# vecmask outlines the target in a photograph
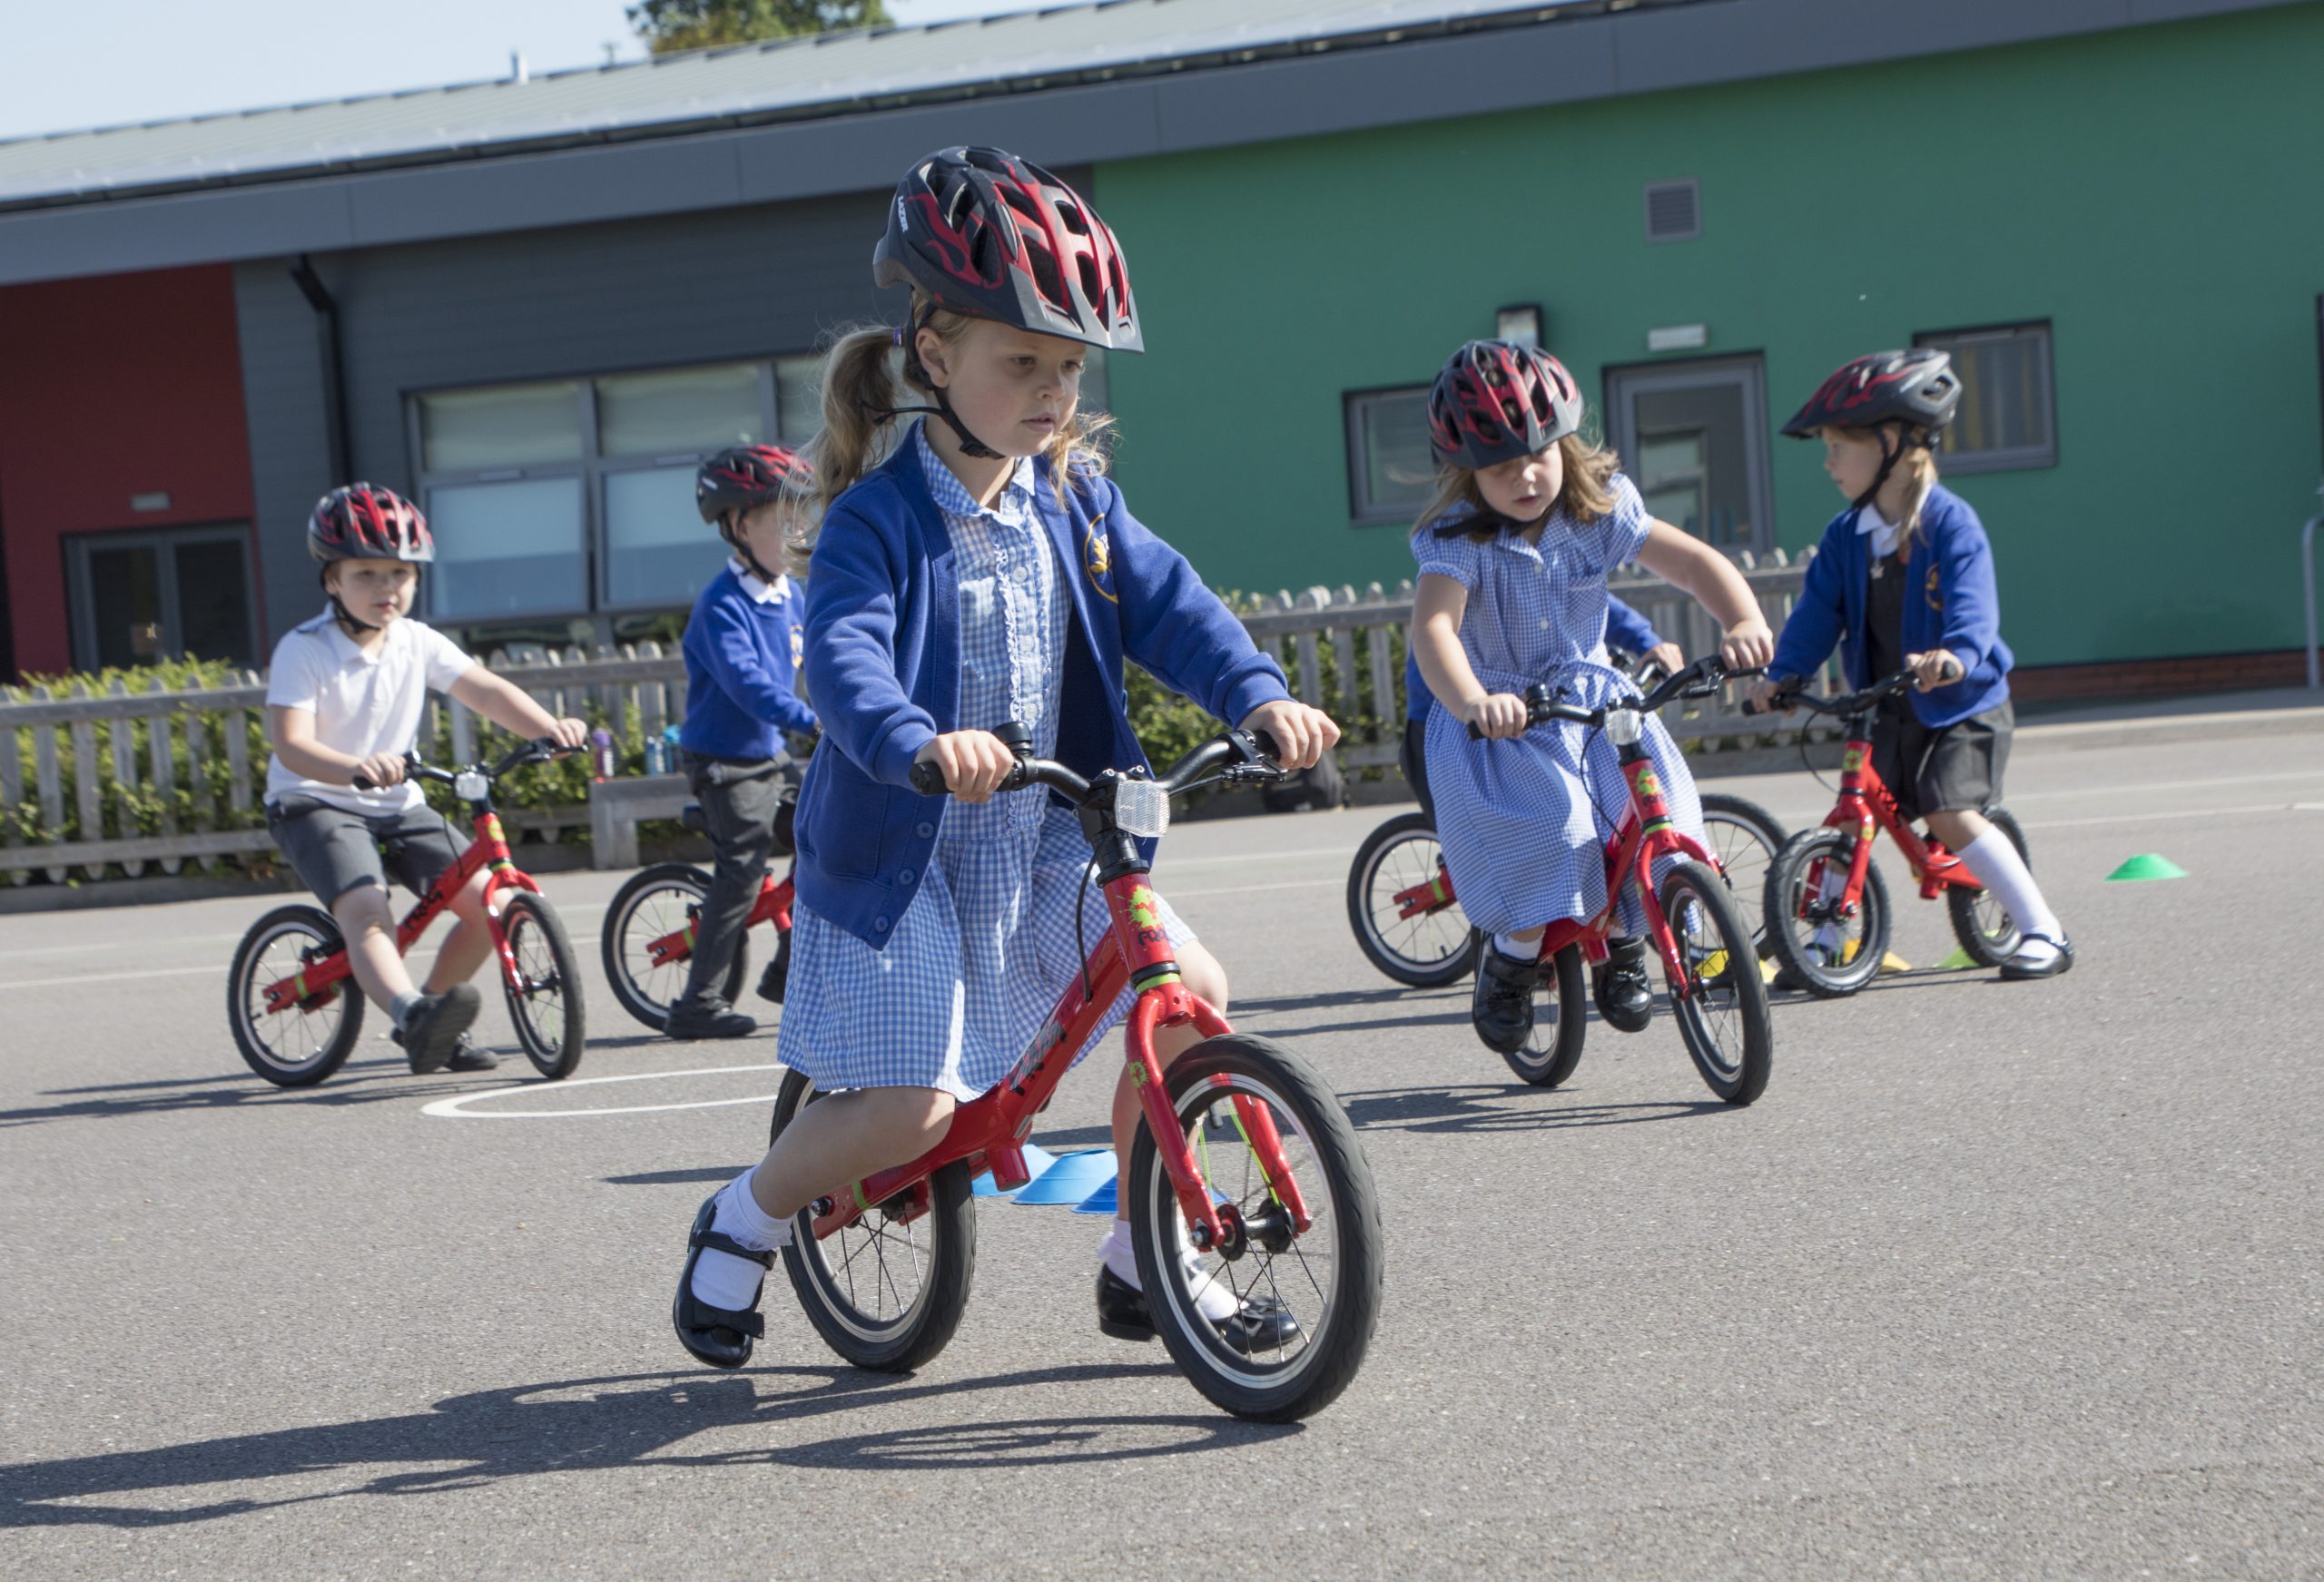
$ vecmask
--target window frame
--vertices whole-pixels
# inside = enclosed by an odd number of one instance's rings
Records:
[[[1964,451],[1947,448],[1941,440],[1936,453],[1942,471],[1966,475],[2054,467],[2059,460],[2056,402],[2054,332],[2053,321],[2046,318],[2020,319],[1915,332],[1911,339],[1915,349],[1934,348],[1955,356],[1956,378],[1960,372],[1956,347],[1961,342],[1980,339],[1994,341],[2021,336],[2034,337],[2039,350],[2039,408],[2044,437],[2041,445]]]
[[[1750,542],[1728,546],[1713,545],[1706,536],[1696,540],[1729,555],[1744,550],[1763,557],[1776,547],[1773,441],[1777,435],[1768,400],[1766,358],[1763,349],[1751,348],[1692,357],[1662,356],[1647,361],[1609,365],[1601,369],[1601,419],[1608,444],[1619,453],[1622,471],[1644,495],[1640,471],[1639,441],[1627,397],[1654,389],[1709,382],[1703,376],[1731,372],[1740,384],[1745,424],[1746,488],[1756,518]]]
[[[1430,381],[1408,382],[1343,390],[1343,437],[1350,526],[1360,529],[1395,525],[1411,526],[1419,509],[1425,506],[1432,486],[1424,485],[1423,497],[1409,509],[1402,506],[1384,507],[1368,501],[1369,453],[1364,445],[1361,412],[1364,402],[1384,397],[1418,396],[1423,404],[1425,434],[1425,402],[1433,384]]]
[[[232,543],[241,550],[244,648],[250,667],[264,663],[260,644],[256,556],[251,525],[230,521],[84,531],[62,536],[68,603],[68,644],[76,670],[91,673],[100,669],[95,618],[95,592],[88,558],[92,551],[151,549],[156,552],[162,618],[159,663],[184,659],[182,609],[178,589],[174,550],[181,545],[201,543]]]

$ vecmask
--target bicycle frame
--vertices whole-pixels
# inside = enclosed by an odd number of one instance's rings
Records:
[[[471,804],[475,837],[452,868],[438,877],[398,925],[395,938],[398,954],[404,955],[479,870],[489,870],[485,891],[485,914],[506,982],[521,983],[522,976],[500,924],[499,891],[515,888],[540,894],[538,884],[514,865],[500,818],[488,801]],[[269,985],[264,991],[266,1014],[277,1014],[321,1000],[352,974],[349,950],[343,947],[297,973]]]
[[[1234,1029],[1212,1006],[1184,988],[1143,867],[1102,881],[1110,927],[1008,1076],[990,1091],[956,1108],[944,1139],[919,1158],[853,1183],[844,1194],[818,1198],[812,1206],[816,1238],[828,1238],[878,1208],[898,1223],[917,1218],[930,1207],[929,1178],[940,1168],[965,1159],[972,1170],[989,1169],[1000,1191],[1015,1190],[1029,1182],[1023,1149],[1033,1122],[1127,982],[1139,991],[1126,1024],[1126,1067],[1196,1247],[1206,1250],[1225,1242],[1229,1234],[1169,1101],[1152,1037],[1158,1028],[1192,1025],[1206,1037],[1230,1033]],[[1285,1156],[1280,1135],[1266,1107],[1238,1093],[1234,1098],[1240,1127],[1275,1199],[1301,1234],[1313,1223]]]
[[[1543,935],[1538,959],[1545,965],[1569,946],[1581,944],[1586,959],[1594,964],[1608,959],[1607,940],[1617,919],[1621,885],[1635,882],[1640,894],[1651,939],[1663,962],[1673,994],[1682,999],[1691,994],[1693,985],[1659,902],[1653,878],[1653,862],[1663,856],[1694,860],[1718,873],[1718,866],[1701,845],[1674,827],[1652,760],[1641,744],[1634,743],[1620,750],[1622,768],[1630,791],[1630,804],[1606,847],[1607,900],[1600,911],[1589,920],[1560,919],[1550,924]]]
[[[789,877],[778,880],[771,874],[763,877],[761,890],[744,923],[744,930],[772,920],[779,930],[787,931],[792,928],[792,909],[795,896],[794,881]],[[690,915],[685,926],[650,941],[646,948],[651,967],[682,965],[691,958],[696,937],[698,916]]]
[[[1920,838],[1903,817],[1894,796],[1873,764],[1869,713],[1856,713],[1846,721],[1846,738],[1838,798],[1823,825],[1855,835],[1846,885],[1839,899],[1842,916],[1854,916],[1858,907],[1876,834],[1886,830],[1907,860],[1924,899],[1935,899],[1947,887],[1978,889],[1984,888],[1961,861],[1935,837]],[[1818,892],[1824,877],[1819,864],[1802,890],[1803,905]]]

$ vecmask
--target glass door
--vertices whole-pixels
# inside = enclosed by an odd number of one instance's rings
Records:
[[[1776,542],[1768,474],[1768,434],[1761,360],[1756,356],[1633,367],[1609,372],[1609,434],[1650,514],[1728,553],[1768,551]]]
[[[253,598],[249,565],[247,527],[211,527],[175,531],[83,535],[66,539],[74,665],[84,670],[142,665],[182,657],[221,660],[248,668],[257,663]]]

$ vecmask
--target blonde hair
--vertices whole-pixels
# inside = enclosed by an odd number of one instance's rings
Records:
[[[876,324],[853,326],[838,332],[826,351],[821,388],[822,427],[807,446],[813,470],[813,491],[785,532],[784,563],[793,575],[806,575],[825,514],[835,499],[863,478],[884,457],[895,439],[892,426],[905,393],[898,388],[899,370],[905,386],[931,400],[937,393],[914,356],[903,356],[900,370],[891,359],[921,328],[933,330],[945,349],[958,348],[978,319],[937,305],[915,287],[904,329]],[[1109,462],[1105,442],[1114,427],[1110,416],[1086,411],[1079,404],[1042,451],[1061,489],[1068,480],[1102,477]]]
[[[1934,447],[1914,442],[1911,425],[1896,423],[1884,426],[1896,428],[1905,447],[1892,468],[1891,477],[1904,476],[1909,486],[1904,519],[1897,525],[1897,553],[1909,555],[1925,503],[1938,478],[1938,467]],[[1833,426],[1836,432],[1862,438],[1876,445],[1883,444],[1879,429]]]
[[[1562,483],[1551,511],[1562,510],[1578,523],[1591,524],[1610,513],[1614,503],[1610,481],[1620,464],[1615,451],[1576,432],[1566,435],[1555,441],[1562,459]],[[1441,463],[1436,473],[1434,493],[1417,520],[1417,526],[1443,525],[1449,529],[1458,524],[1443,520],[1465,506],[1462,515],[1479,523],[1466,531],[1468,536],[1480,541],[1489,539],[1498,531],[1498,514],[1487,504],[1477,486],[1475,470],[1452,463]]]

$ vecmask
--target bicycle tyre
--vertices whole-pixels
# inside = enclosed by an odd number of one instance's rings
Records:
[[[340,1069],[359,1041],[367,1000],[350,975],[298,1007],[296,1022],[273,1018],[278,1035],[298,1028],[313,1049],[298,1060],[285,1059],[260,1023],[259,996],[265,985],[298,969],[297,965],[318,960],[344,948],[340,929],[329,913],[313,905],[293,904],[273,909],[252,924],[238,944],[230,969],[226,997],[230,1027],[241,1056],[255,1073],[278,1086],[292,1088],[317,1085]],[[293,956],[287,958],[269,955],[276,941],[290,942],[303,935],[313,942],[292,947]],[[315,1026],[310,1019],[336,1008],[336,1020],[325,1027]]]
[[[1758,901],[1764,892],[1765,874],[1789,834],[1764,807],[1749,800],[1723,793],[1707,792],[1699,796],[1708,839],[1706,843],[1730,888],[1742,899],[1747,919],[1752,922],[1760,957],[1765,959],[1769,953],[1765,938],[1764,912]],[[1756,868],[1744,860],[1739,847],[1721,841],[1717,825],[1727,824],[1745,835],[1759,851]]]
[[[2023,936],[1996,899],[1987,890],[1947,887],[1946,899],[1952,929],[1963,950],[1982,968],[1997,968],[2013,956],[2022,942]],[[2004,831],[2030,871],[2031,865],[2029,847],[2019,823],[2006,808],[1996,806],[1985,811],[1986,820]],[[1998,919],[2000,929],[1989,930],[1981,913]]]
[[[1559,951],[1550,963],[1548,980],[1536,986],[1534,1030],[1523,1046],[1502,1056],[1512,1072],[1530,1086],[1554,1089],[1571,1078],[1581,1056],[1588,1029],[1588,997],[1581,947],[1576,943]],[[1545,1038],[1541,1016],[1545,999],[1554,1019]],[[1489,941],[1479,948],[1491,948]]]
[[[1475,931],[1468,927],[1455,899],[1443,910],[1408,919],[1395,918],[1393,899],[1399,891],[1423,880],[1422,870],[1437,871],[1442,856],[1433,821],[1424,811],[1413,811],[1394,816],[1371,832],[1359,847],[1352,862],[1346,892],[1346,912],[1359,948],[1374,967],[1393,980],[1411,988],[1437,988],[1460,981],[1472,967]]]
[[[819,1243],[813,1233],[812,1204],[793,1217],[792,1243],[782,1251],[784,1267],[801,1307],[824,1343],[849,1363],[870,1371],[911,1372],[940,1353],[958,1330],[972,1287],[976,1246],[976,1217],[967,1162],[958,1160],[936,1171],[928,1183],[931,1201],[926,1213],[899,1227],[876,1206],[852,1225]],[[786,1073],[778,1096],[772,1131],[776,1138],[816,1096],[811,1081],[796,1071]],[[882,1284],[899,1297],[897,1314],[887,1320],[861,1307],[854,1265],[874,1244],[872,1296],[877,1302]],[[926,1272],[911,1301],[903,1302],[885,1260],[885,1249],[899,1236],[913,1255],[909,1267]],[[832,1243],[855,1249],[833,1262]]]
[[[665,862],[645,868],[623,883],[607,906],[599,940],[602,966],[617,1003],[635,1019],[655,1032],[665,1031],[669,1007],[683,988],[689,968],[684,958],[657,968],[645,960],[645,946],[677,926],[665,901],[682,895],[692,899],[678,902],[680,913],[690,919],[697,913],[710,886],[711,876],[701,869],[682,862]],[[737,939],[734,960],[721,991],[729,1005],[736,1004],[747,972],[749,944],[747,929]]]
[[[1800,831],[1787,841],[1769,868],[1763,901],[1765,937],[1782,969],[1809,994],[1820,998],[1839,998],[1857,992],[1876,975],[1888,948],[1893,921],[1885,882],[1876,860],[1868,864],[1859,905],[1860,929],[1853,951],[1837,961],[1828,959],[1839,940],[1820,942],[1801,937],[1805,928],[1811,935],[1823,926],[1800,916],[1801,891],[1811,866],[1818,861],[1844,864],[1849,860],[1855,838],[1829,826]]]
[[[1670,921],[1683,959],[1689,959],[1690,992],[1682,997],[1676,984],[1667,985],[1672,1012],[1698,1072],[1715,1096],[1733,1106],[1748,1105],[1763,1094],[1771,1074],[1774,1044],[1767,985],[1760,976],[1747,912],[1718,872],[1691,860],[1676,863],[1662,879],[1659,897],[1665,918]],[[1729,1050],[1712,1022],[1711,999],[1723,989],[1731,991],[1736,1048]],[[1689,896],[1699,905],[1716,937],[1709,950],[1691,958],[1698,937],[1683,925]],[[1695,975],[1695,962],[1715,963],[1708,974]]]
[[[559,1081],[578,1066],[586,1047],[586,1015],[579,960],[560,918],[544,899],[532,891],[517,890],[506,895],[499,924],[523,987],[510,981],[504,963],[501,981],[511,1019],[524,1053],[544,1078]]]
[[[1319,1072],[1292,1051],[1264,1038],[1231,1034],[1206,1039],[1174,1061],[1165,1077],[1173,1112],[1187,1127],[1214,1193],[1231,1197],[1239,1214],[1256,1224],[1274,1199],[1247,1147],[1241,1178],[1219,1168],[1205,1112],[1241,1093],[1275,1115],[1311,1218],[1310,1228],[1295,1236],[1278,1220],[1284,1247],[1271,1250],[1262,1233],[1247,1235],[1241,1255],[1188,1262],[1179,1256],[1182,1213],[1151,1129],[1141,1123],[1122,1186],[1139,1274],[1157,1335],[1194,1387],[1215,1405],[1242,1419],[1279,1423],[1310,1416],[1341,1394],[1361,1368],[1379,1316],[1384,1245],[1375,1185],[1351,1120]],[[1200,1312],[1196,1285],[1217,1277],[1212,1263],[1225,1272],[1230,1292],[1276,1294],[1300,1319],[1300,1351],[1274,1367],[1236,1351]],[[1248,1284],[1236,1284],[1234,1267],[1255,1257]],[[1327,1253],[1330,1291],[1315,1276]],[[1318,1296],[1310,1307],[1302,1282]]]

